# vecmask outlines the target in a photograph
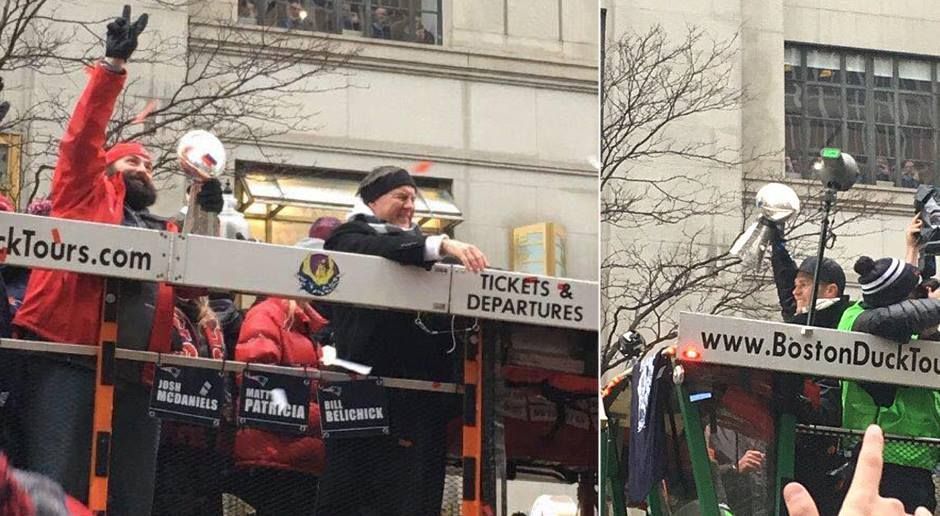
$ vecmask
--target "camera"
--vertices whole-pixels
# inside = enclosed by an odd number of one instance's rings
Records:
[[[628,331],[618,338],[618,345],[620,353],[628,358],[639,356],[646,351],[646,341],[642,335],[635,331]]]
[[[918,239],[920,259],[919,267],[924,278],[932,277],[936,273],[935,257],[940,254],[940,191],[936,186],[919,185],[915,194],[914,207],[923,223],[921,231]]]

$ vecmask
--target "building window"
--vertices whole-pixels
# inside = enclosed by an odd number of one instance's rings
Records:
[[[380,39],[440,45],[442,29],[441,14],[441,0],[238,0],[238,20],[239,24],[273,26],[296,30],[337,33]]]
[[[22,146],[22,139],[21,135],[14,134],[0,133],[0,191],[14,202],[14,205],[18,205],[21,185],[21,168],[20,161]]]
[[[861,169],[860,182],[912,188],[920,184],[938,184],[938,137],[940,130],[937,114],[940,90],[937,80],[938,61],[879,53],[830,49],[788,44],[785,48],[785,113],[786,177],[791,178],[812,178],[812,164],[824,146],[838,147],[854,156]]]

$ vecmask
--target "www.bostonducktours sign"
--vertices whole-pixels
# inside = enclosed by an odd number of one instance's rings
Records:
[[[680,316],[677,358],[686,360],[693,359],[700,362],[799,373],[811,376],[852,379],[940,389],[940,342],[914,340],[903,344],[868,334],[820,328],[811,328],[782,323],[682,312]]]

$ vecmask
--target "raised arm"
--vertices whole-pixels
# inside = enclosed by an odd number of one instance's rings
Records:
[[[107,27],[106,50],[106,59],[91,69],[89,80],[75,108],[59,147],[59,154],[54,175],[52,188],[55,193],[53,204],[53,216],[64,216],[76,205],[86,201],[89,191],[98,187],[96,183],[105,172],[105,152],[106,130],[118,97],[126,81],[124,64],[136,48],[138,36],[147,25],[148,15],[144,13],[136,22],[130,23],[130,6],[125,6],[122,16],[111,22]]]
[[[923,224],[923,222],[919,215],[915,215],[911,222],[905,231],[905,262],[915,267],[919,267],[919,237]]]
[[[112,114],[117,97],[124,85],[126,76],[122,70],[118,73],[110,69],[103,63],[92,68],[89,80],[76,106],[65,133],[60,143],[58,159],[53,179],[52,190],[56,194],[53,198],[53,216],[64,216],[74,208],[76,204],[83,203],[91,190],[100,188],[97,183],[99,178],[105,174],[105,154],[104,147],[107,124]]]
[[[792,321],[796,313],[796,301],[793,294],[794,285],[797,272],[797,265],[788,253],[782,232],[779,227],[773,224],[771,246],[772,250],[771,259],[774,280],[782,318],[786,322]]]

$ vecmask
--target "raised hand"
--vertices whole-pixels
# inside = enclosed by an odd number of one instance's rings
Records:
[[[903,505],[898,499],[884,498],[879,495],[879,487],[883,466],[884,435],[879,427],[871,425],[866,431],[854,476],[839,515],[844,516],[903,516],[907,514]],[[803,486],[797,483],[786,484],[783,495],[790,516],[819,516],[819,512],[811,496]],[[917,507],[914,516],[930,516],[930,512],[922,507]]]
[[[764,455],[762,452],[755,450],[747,450],[745,454],[740,458],[737,464],[737,471],[740,473],[746,473],[760,470],[764,463]]]
[[[911,222],[905,230],[905,261],[917,267],[919,259],[919,249],[920,233],[923,226],[923,221],[919,214],[914,216]]]
[[[106,57],[128,60],[137,47],[138,41],[138,37],[146,27],[148,22],[148,14],[142,14],[135,22],[131,23],[131,9],[130,5],[124,5],[122,16],[109,23],[107,27],[106,48]]]

